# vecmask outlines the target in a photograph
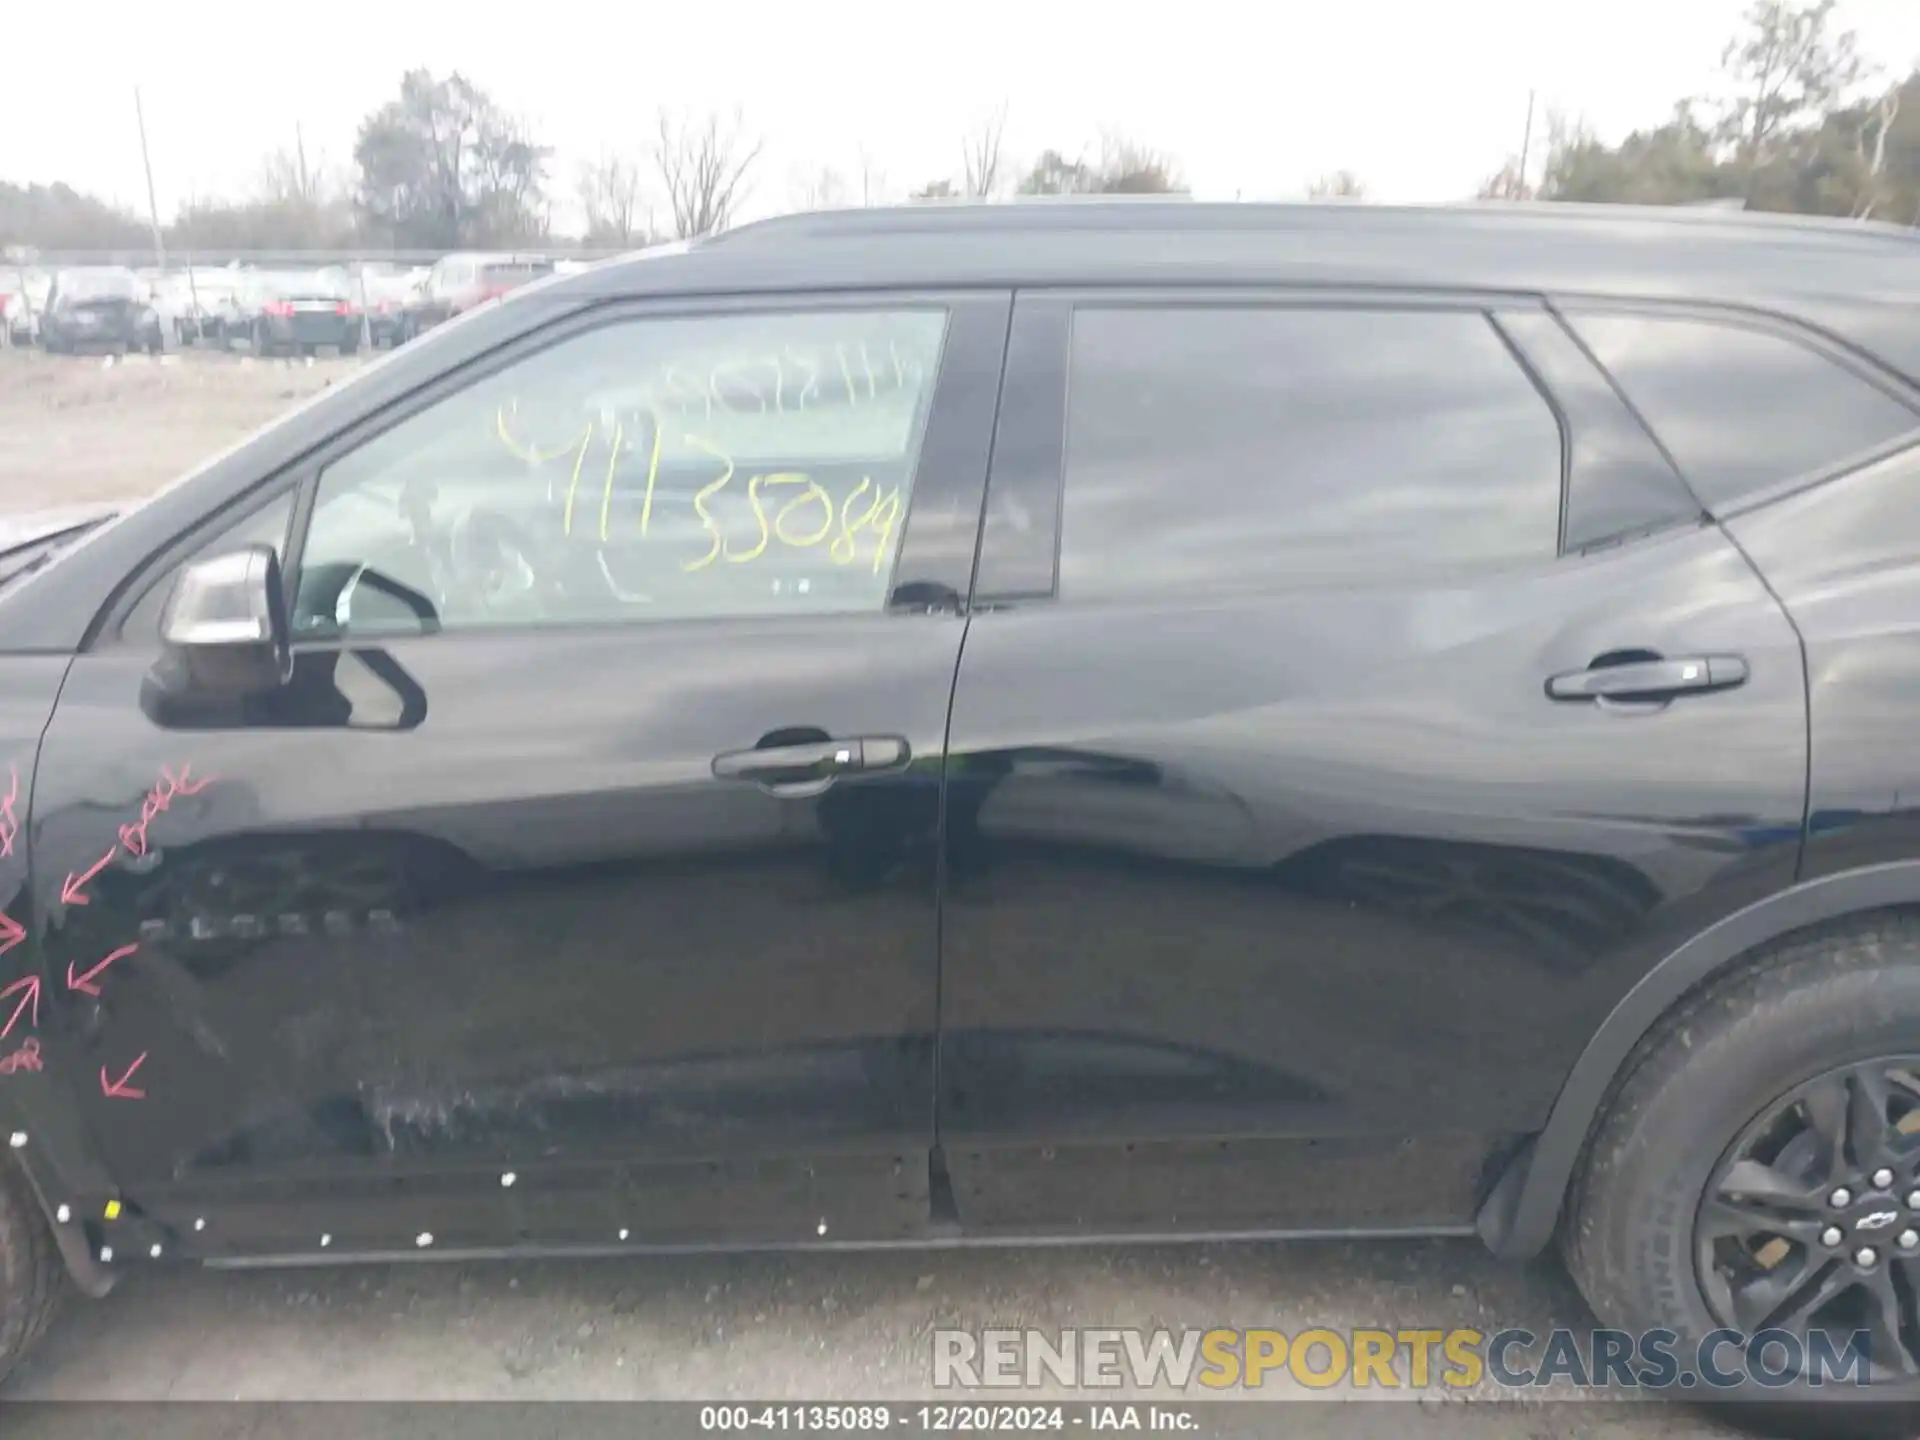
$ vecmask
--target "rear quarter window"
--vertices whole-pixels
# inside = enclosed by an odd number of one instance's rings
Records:
[[[1713,513],[1772,485],[1829,468],[1904,434],[1920,432],[1920,413],[1886,389],[1804,342],[1737,323],[1689,317],[1575,311],[1566,319],[1669,453],[1704,507]]]

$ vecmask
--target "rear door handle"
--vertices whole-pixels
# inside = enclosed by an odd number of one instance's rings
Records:
[[[1572,701],[1664,701],[1684,694],[1728,689],[1746,682],[1749,666],[1743,657],[1728,655],[1702,655],[1595,667],[1554,675],[1546,683],[1546,692],[1552,699]]]
[[[716,778],[749,780],[778,793],[817,794],[842,774],[879,772],[904,768],[911,756],[905,739],[895,736],[863,736],[724,752],[713,759],[712,770]]]

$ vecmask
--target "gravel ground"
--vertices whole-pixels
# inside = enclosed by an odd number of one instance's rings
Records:
[[[1557,1266],[1502,1267],[1473,1242],[1385,1242],[686,1258],[250,1272],[185,1271],[135,1274],[105,1303],[78,1302],[3,1392],[7,1400],[809,1399],[942,1399],[931,1389],[933,1328],[1153,1326],[1474,1328],[1589,1326],[1592,1322]],[[0,509],[140,497],[365,361],[290,362],[192,354],[114,363],[0,351]],[[1446,1404],[1289,1406],[1286,1433],[1673,1436],[1725,1433],[1694,1411],[1671,1405]],[[424,1423],[394,1421],[385,1434],[427,1434]]]

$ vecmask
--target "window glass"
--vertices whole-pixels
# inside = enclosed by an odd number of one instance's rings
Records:
[[[306,632],[378,628],[878,611],[886,604],[946,325],[945,311],[929,308],[644,319],[586,332],[533,355],[414,415],[324,469],[305,546],[294,624]]]
[[[1402,575],[1411,567],[1483,566],[1549,558],[1556,554],[1561,490],[1561,435],[1552,411],[1483,315],[1477,313],[1265,308],[1083,309],[1074,319],[1070,362],[1060,592],[1063,600],[1248,589]]]
[[[140,290],[140,283],[131,271],[114,268],[69,270],[58,277],[61,296],[71,300],[88,300],[108,298],[136,298]]]
[[[1920,425],[1920,415],[1806,345],[1742,326],[1686,318],[1619,314],[1573,314],[1569,321],[1667,449],[1709,512],[1764,486],[1824,468]]]
[[[480,267],[479,276],[480,283],[491,286],[510,286],[522,284],[552,273],[554,268],[553,262],[549,260],[522,261],[489,263]]]

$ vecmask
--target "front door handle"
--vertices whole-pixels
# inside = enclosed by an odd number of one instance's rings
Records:
[[[1746,682],[1749,666],[1743,657],[1728,655],[1702,655],[1677,658],[1665,658],[1602,666],[1554,675],[1546,683],[1546,692],[1552,699],[1572,701],[1663,702],[1684,694],[1728,689]]]
[[[798,795],[819,793],[842,774],[879,772],[904,768],[911,755],[905,739],[895,736],[866,736],[771,746],[726,752],[714,757],[711,770],[718,779],[745,779],[777,793]]]

